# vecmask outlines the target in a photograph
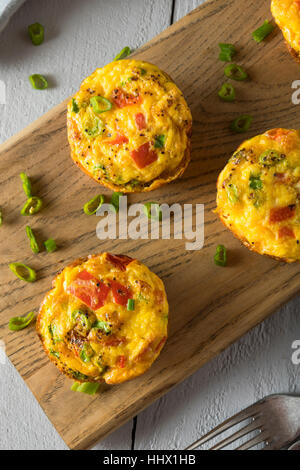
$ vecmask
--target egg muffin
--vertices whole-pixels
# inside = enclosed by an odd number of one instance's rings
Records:
[[[271,5],[271,9],[273,16],[275,20],[282,32],[287,44],[289,50],[292,55],[298,60],[300,55],[300,0],[272,0]]]
[[[192,124],[191,113],[182,93],[166,73],[150,63],[134,60],[118,60],[98,69],[90,76],[84,80],[79,90],[68,104],[67,122],[68,126],[68,137],[71,148],[72,159],[82,170],[99,183],[114,190],[128,193],[153,190],[179,177],[185,170],[190,160],[190,140]]]
[[[233,155],[219,176],[217,186],[217,211],[223,223],[249,248],[261,254],[269,255],[278,259],[291,262],[300,260],[300,200],[300,130],[279,129],[273,129],[244,142]]]
[[[105,382],[109,384],[117,384],[138,376],[145,372],[159,355],[167,339],[168,317],[168,304],[163,282],[141,262],[123,255],[114,255],[104,253],[77,260],[65,268],[54,280],[52,290],[47,293],[41,305],[37,321],[37,331],[47,355],[64,374],[80,382]]]

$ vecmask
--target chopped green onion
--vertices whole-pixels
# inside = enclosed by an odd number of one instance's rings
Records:
[[[92,348],[89,344],[85,343],[80,353],[80,358],[82,361],[86,363],[91,361],[91,359],[94,355],[94,351]]]
[[[224,245],[218,245],[216,249],[216,253],[214,256],[214,261],[216,265],[225,267],[227,263],[227,251]]]
[[[83,210],[86,215],[91,215],[95,214],[100,207],[101,207],[104,202],[104,196],[101,194],[96,196],[90,200],[83,206]]]
[[[62,341],[60,337],[57,334],[57,329],[56,325],[51,323],[52,324],[48,325],[48,330],[52,339],[54,344],[58,343]]]
[[[21,172],[20,175],[20,177],[22,181],[23,185],[23,189],[28,199],[29,198],[32,196],[32,190],[31,183],[27,175],[23,172]]]
[[[72,99],[72,106],[71,111],[77,114],[80,110],[80,109],[75,99],[73,97]]]
[[[124,196],[123,195],[123,193],[119,192],[114,192],[111,197],[111,207],[114,212],[119,212],[119,209],[120,197]]]
[[[29,75],[29,80],[33,88],[39,90],[43,90],[48,88],[48,83],[45,77],[44,77],[40,74],[34,74],[30,76]]]
[[[14,331],[18,331],[23,329],[27,327],[33,321],[35,317],[35,313],[33,312],[31,312],[26,315],[27,316],[21,317],[14,317],[9,320],[9,324],[8,326],[10,330]]]
[[[28,216],[32,215],[40,211],[42,207],[42,201],[39,197],[33,196],[28,199],[21,211],[21,215]]]
[[[285,158],[285,154],[281,154],[281,153],[277,151],[272,149],[269,149],[265,151],[259,156],[259,163],[264,166],[273,166]]]
[[[165,140],[166,136],[164,135],[157,135],[159,136],[155,136],[155,140],[154,145],[155,148],[163,148],[165,144]]]
[[[127,310],[129,311],[133,311],[135,308],[135,303],[134,299],[128,299],[127,306]]]
[[[94,112],[98,114],[105,112],[106,112],[112,109],[112,104],[109,100],[102,96],[95,96],[90,99],[90,103],[93,108]]]
[[[100,320],[97,320],[93,323],[92,328],[103,330],[105,333],[109,334],[111,331],[111,327],[108,322]]]
[[[250,175],[249,182],[249,188],[256,190],[258,190],[262,189],[263,183],[262,183],[260,175]]]
[[[76,310],[72,312],[72,319],[75,320],[76,324],[76,329],[81,331],[85,333],[89,332],[92,327],[92,325],[89,317],[87,312],[84,311],[79,309],[76,309]]]
[[[39,247],[36,239],[32,230],[30,226],[26,226],[26,234],[28,238],[30,241],[30,245],[32,252],[36,254],[40,252]]]
[[[263,25],[256,29],[252,34],[253,39],[258,43],[262,42],[274,29],[274,26],[267,20],[265,21],[264,21]]]
[[[146,204],[145,202],[143,209],[144,213],[149,219],[154,218],[152,219],[157,220],[161,221],[162,219],[162,212],[158,203],[154,202],[147,202]],[[153,208],[154,210],[151,209]]]
[[[103,131],[104,129],[104,125],[102,120],[98,117],[94,115],[93,117],[89,116],[88,117],[83,124],[83,131],[86,137],[90,139],[91,138],[99,136]]]
[[[56,243],[54,239],[51,238],[49,239],[44,242],[44,246],[45,246],[47,252],[49,253],[54,252],[57,248],[57,247]]]
[[[141,75],[144,76],[147,72],[147,70],[143,68],[140,68]]]
[[[52,349],[50,350],[50,354],[54,356],[58,359],[60,358],[60,356],[59,352],[56,351]]]
[[[44,40],[44,27],[39,23],[35,23],[28,26],[28,33],[31,40],[33,44],[37,46],[42,44]]]
[[[229,102],[230,102],[234,101],[235,97],[235,89],[232,84],[228,83],[224,83],[221,88],[218,92],[218,96],[223,100]]]
[[[88,376],[76,370],[70,370],[70,372],[71,372],[74,379],[79,380],[86,381],[88,378]]]
[[[114,61],[120,60],[125,58],[131,54],[131,49],[127,46],[123,48],[120,52],[114,59]]]
[[[16,262],[17,263],[11,263],[10,262],[9,267],[14,274],[20,279],[27,282],[34,282],[36,279],[36,274],[35,270],[26,265],[25,264]]]
[[[238,200],[238,190],[236,185],[231,183],[226,186],[227,196],[230,203],[235,204]]]
[[[226,66],[224,70],[224,72],[225,76],[231,79],[238,81],[243,81],[247,79],[248,75],[246,71],[240,66],[235,64],[231,64],[227,66]]]
[[[74,391],[84,393],[91,395],[92,395],[96,394],[99,389],[100,385],[100,383],[83,382],[85,383],[73,382],[75,383],[71,386],[71,390]]]
[[[219,43],[220,51],[219,58],[221,61],[230,62],[232,61],[232,59],[236,52],[236,49],[234,45],[230,44],[223,43]]]
[[[230,127],[234,132],[241,133],[248,131],[251,125],[253,119],[252,116],[248,115],[241,115],[232,122]]]

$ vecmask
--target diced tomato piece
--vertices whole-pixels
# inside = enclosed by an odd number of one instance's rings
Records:
[[[127,265],[131,263],[133,260],[133,259],[127,256],[123,255],[112,255],[108,253],[107,252],[106,259],[116,267],[122,271],[126,271]]]
[[[293,217],[295,213],[295,205],[290,205],[286,207],[274,208],[273,207],[270,211],[269,221],[272,223],[280,222],[289,219]]]
[[[124,355],[120,355],[117,360],[117,366],[121,368],[124,368],[126,363],[126,357]]]
[[[294,232],[291,228],[287,226],[284,226],[279,228],[278,233],[279,238],[283,238],[287,237],[291,238],[295,238],[295,236]]]
[[[112,292],[114,302],[118,304],[123,306],[127,305],[128,299],[132,298],[131,294],[130,289],[124,286],[117,281],[110,281]]]
[[[121,108],[132,105],[139,104],[142,102],[142,98],[139,94],[135,95],[131,95],[120,89],[115,89],[113,93],[113,94],[112,98],[115,104],[120,108]]]
[[[146,121],[145,117],[143,113],[139,113],[135,115],[135,119],[138,129],[141,130],[146,128]]]
[[[110,336],[105,342],[105,346],[113,346],[111,347],[118,346],[126,342],[126,339],[122,337]]]
[[[111,145],[119,145],[124,143],[128,143],[129,141],[127,137],[123,135],[118,133],[115,139],[105,141],[104,143]]]
[[[131,156],[135,162],[138,168],[142,169],[157,160],[158,157],[156,152],[152,149],[150,148],[150,144],[151,143],[147,142],[146,143],[142,145],[136,150],[131,151]]]
[[[167,339],[167,337],[163,337],[162,339],[157,346],[155,350],[155,352],[158,352],[162,347],[166,341]]]
[[[97,310],[103,306],[110,290],[108,286],[96,278],[86,271],[82,271],[73,282],[68,289],[68,292],[81,300],[93,310]]]

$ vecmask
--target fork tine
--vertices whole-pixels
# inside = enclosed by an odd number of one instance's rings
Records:
[[[240,423],[248,418],[255,417],[257,413],[253,413],[254,406],[252,405],[238,413],[232,417],[226,420],[222,423],[206,434],[185,449],[186,450],[192,450],[202,445],[213,438],[235,425]]]
[[[248,450],[256,445],[257,445],[268,440],[267,434],[266,432],[262,432],[256,436],[240,446],[235,449],[236,450]]]
[[[262,424],[255,419],[253,421],[236,432],[235,433],[219,442],[208,450],[219,450],[225,447],[230,444],[231,444],[238,439],[245,436],[251,432],[256,430],[260,428],[260,424]]]

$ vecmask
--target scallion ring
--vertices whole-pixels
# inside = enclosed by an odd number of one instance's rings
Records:
[[[248,131],[250,127],[253,120],[252,116],[248,115],[245,114],[238,117],[231,123],[231,130],[237,133],[242,133]]]
[[[48,88],[48,82],[45,77],[40,74],[34,74],[30,76],[29,75],[29,80],[32,86],[32,88],[39,90],[43,90]]]
[[[101,194],[96,196],[90,200],[83,206],[83,210],[86,215],[91,215],[95,214],[100,207],[101,207],[104,202],[104,196]]]
[[[248,75],[246,71],[240,66],[236,64],[229,64],[229,65],[225,67],[224,72],[225,76],[233,80],[239,81],[243,81],[247,79],[248,77]]]
[[[258,43],[262,42],[274,29],[274,25],[272,24],[267,20],[263,23],[263,25],[256,29],[252,34],[253,39]]]
[[[106,112],[112,109],[112,104],[109,100],[102,96],[95,96],[90,99],[90,103],[95,113],[98,114],[105,112]]]
[[[131,53],[131,49],[127,46],[125,47],[121,50],[119,54],[118,53],[114,59],[114,61],[120,60],[125,58],[129,56]]]
[[[89,116],[86,118],[83,124],[83,132],[88,139],[90,139],[98,136],[101,135],[104,129],[104,125],[102,120],[98,117],[94,115],[93,116],[93,117]]]
[[[29,198],[32,196],[32,190],[31,183],[27,175],[23,172],[21,172],[20,175],[20,177],[22,181],[23,185],[23,189],[28,199]]]
[[[216,253],[214,256],[214,261],[216,265],[220,266],[225,267],[227,263],[227,251],[224,245],[218,245],[216,249]]]
[[[36,239],[32,230],[30,226],[26,226],[26,234],[30,242],[30,245],[32,252],[36,254],[40,252],[39,247]]]
[[[111,207],[114,212],[119,212],[119,209],[120,197],[124,196],[123,195],[123,193],[119,192],[114,192],[111,197]]]
[[[34,214],[40,211],[42,207],[43,204],[41,199],[39,197],[33,196],[28,199],[21,211],[21,215],[25,216],[29,216]]]
[[[45,241],[44,240],[44,245],[46,249],[47,252],[50,253],[54,252],[57,248],[57,247],[56,243],[54,239],[51,238]]]
[[[230,44],[223,43],[219,43],[220,51],[219,58],[221,61],[230,62],[232,61],[232,59],[236,52],[236,49],[234,45]]]
[[[10,262],[9,267],[14,274],[20,279],[26,282],[32,282],[36,281],[36,274],[35,270],[26,265],[22,263],[14,262],[16,263],[11,263]]]
[[[28,26],[28,33],[33,45],[37,46],[42,44],[44,40],[44,26],[39,23],[35,23]]]
[[[218,92],[218,96],[224,101],[231,102],[235,100],[235,89],[232,84],[228,83],[224,83],[221,88]]]
[[[100,385],[100,383],[84,382],[85,383],[73,382],[75,383],[71,386],[71,390],[74,391],[88,394],[89,395],[93,395],[97,393],[99,389]]]
[[[27,327],[33,321],[35,317],[35,313],[33,312],[31,312],[26,315],[27,316],[21,317],[14,317],[9,320],[9,322],[8,326],[10,330],[15,331],[19,331]]]
[[[72,100],[72,106],[71,111],[75,113],[76,115],[80,110],[80,109],[75,99],[73,97]]]

